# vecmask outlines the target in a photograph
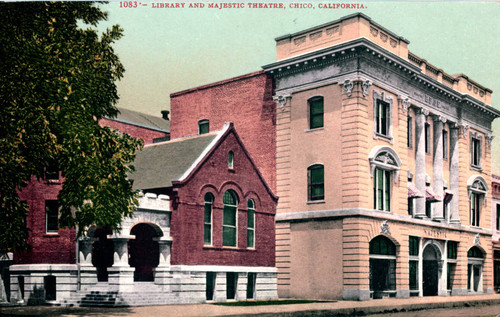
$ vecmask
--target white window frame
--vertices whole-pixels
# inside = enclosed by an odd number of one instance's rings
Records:
[[[255,206],[255,202],[253,199],[249,199],[247,202],[247,219],[248,221],[249,216],[249,212],[250,210],[253,211],[253,226],[254,227],[250,228],[247,221],[247,248],[251,249],[255,249],[255,237],[256,221],[255,223],[256,218],[256,214],[255,216],[256,211]],[[250,236],[250,232],[253,237],[253,245],[251,246],[248,245],[248,237]],[[253,206],[252,208],[248,206],[251,200]]]
[[[213,211],[214,195],[209,192],[205,194],[204,199],[204,219],[203,238],[203,242],[205,246],[212,246],[213,244]],[[205,228],[207,224],[210,225],[210,243],[205,242]],[[208,203],[210,206],[210,223],[205,222],[205,217],[206,207]],[[212,200],[210,202],[206,200],[207,195],[211,195],[210,196]]]
[[[469,204],[469,214],[470,218],[469,225],[475,227],[479,227],[480,225],[482,204],[486,206],[486,201],[487,193],[489,189],[487,183],[484,178],[480,175],[473,175],[467,180],[467,185]],[[477,201],[477,199],[481,200],[477,203],[479,210],[474,210],[472,204]],[[473,222],[473,219],[479,219],[479,220]],[[478,214],[473,215],[473,211]]]
[[[380,138],[389,140],[392,144],[393,140],[393,123],[392,125],[393,117],[393,97],[387,97],[383,90],[380,94],[373,88],[373,121],[374,125],[373,132],[374,138]],[[386,124],[387,134],[383,134],[376,130],[379,125],[377,123],[377,113],[379,102],[387,103],[388,105]],[[380,121],[379,124],[383,124]]]
[[[476,133],[471,131],[470,134],[470,165],[475,168],[480,169],[481,169],[482,163],[482,136],[480,133]],[[476,146],[474,146],[477,141],[478,147],[477,152],[475,147]]]

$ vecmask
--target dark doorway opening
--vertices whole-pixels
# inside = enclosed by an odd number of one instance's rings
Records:
[[[254,273],[248,273],[247,288],[247,299],[255,299],[255,294],[256,276],[258,274]]]
[[[207,272],[206,275],[206,300],[210,300],[209,301],[214,299],[215,288],[216,282],[216,273],[214,272]]]
[[[440,253],[433,245],[429,245],[424,249],[423,256],[423,273],[422,277],[423,281],[423,296],[438,296],[439,280],[439,265]]]
[[[235,299],[236,295],[237,285],[237,277],[238,277],[237,273],[233,272],[227,272],[226,275],[226,291],[227,299]]]
[[[134,226],[131,231],[131,235],[135,235],[135,239],[131,239],[129,242],[129,265],[135,268],[134,277],[134,281],[154,281],[154,277],[153,268],[157,267],[159,263],[159,246],[158,242],[153,240],[155,237],[159,237],[160,235],[154,227],[149,224],[141,223]]]
[[[45,278],[44,279],[45,299],[45,300],[49,301],[53,301],[56,300],[56,277],[51,275],[43,277]]]
[[[92,264],[96,267],[97,273],[97,277],[99,282],[108,282],[108,272],[107,268],[112,266],[114,262],[114,245],[113,240],[107,238],[108,235],[112,234],[111,230],[107,228],[97,228],[94,233],[94,238],[97,240],[93,242],[92,247]]]

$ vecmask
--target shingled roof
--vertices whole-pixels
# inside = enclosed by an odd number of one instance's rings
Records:
[[[116,118],[108,118],[108,119],[126,123],[134,125],[151,129],[158,130],[164,132],[170,132],[170,121],[162,118],[127,109],[123,108],[118,108],[119,112]]]
[[[136,158],[133,164],[136,170],[133,174],[129,175],[129,179],[133,180],[133,188],[143,190],[148,189],[170,187],[173,180],[180,180],[183,175],[197,164],[204,156],[217,142],[217,141],[227,129],[227,128],[217,132],[191,137],[183,138],[165,142],[148,145],[143,148],[143,150],[137,153]]]

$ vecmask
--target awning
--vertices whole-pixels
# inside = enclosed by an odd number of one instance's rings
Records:
[[[446,204],[448,204],[451,200],[453,197],[453,193],[451,191],[447,190],[445,190],[445,196],[443,202]]]
[[[411,182],[409,182],[407,183],[408,189],[408,198],[420,198],[424,197],[422,193],[418,190],[415,184]]]
[[[441,195],[435,193],[431,187],[427,186],[426,189],[426,201],[431,202],[442,201],[443,199],[441,196]]]

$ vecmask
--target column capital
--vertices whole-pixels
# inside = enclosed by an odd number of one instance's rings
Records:
[[[427,117],[429,115],[430,111],[428,109],[421,107],[416,107],[416,111],[414,111],[418,114],[422,114]]]
[[[352,94],[352,90],[354,86],[354,84],[352,80],[346,79],[343,84],[343,87],[345,92],[347,96],[350,96]]]
[[[494,136],[490,133],[489,133],[485,135],[485,137],[488,142],[488,146],[491,146],[492,142],[494,138]]]
[[[370,80],[365,80],[362,84],[362,93],[365,98],[369,93],[369,89],[372,84]]]
[[[400,100],[403,113],[407,113],[408,110],[410,106],[410,101],[408,97],[406,96],[401,96],[401,95],[397,98]]]
[[[467,137],[467,130],[469,129],[469,125],[467,124],[459,124],[459,126],[461,129],[462,133],[462,137],[465,138]]]
[[[438,122],[446,123],[448,121],[446,117],[441,115],[432,115],[432,117],[433,121]]]

